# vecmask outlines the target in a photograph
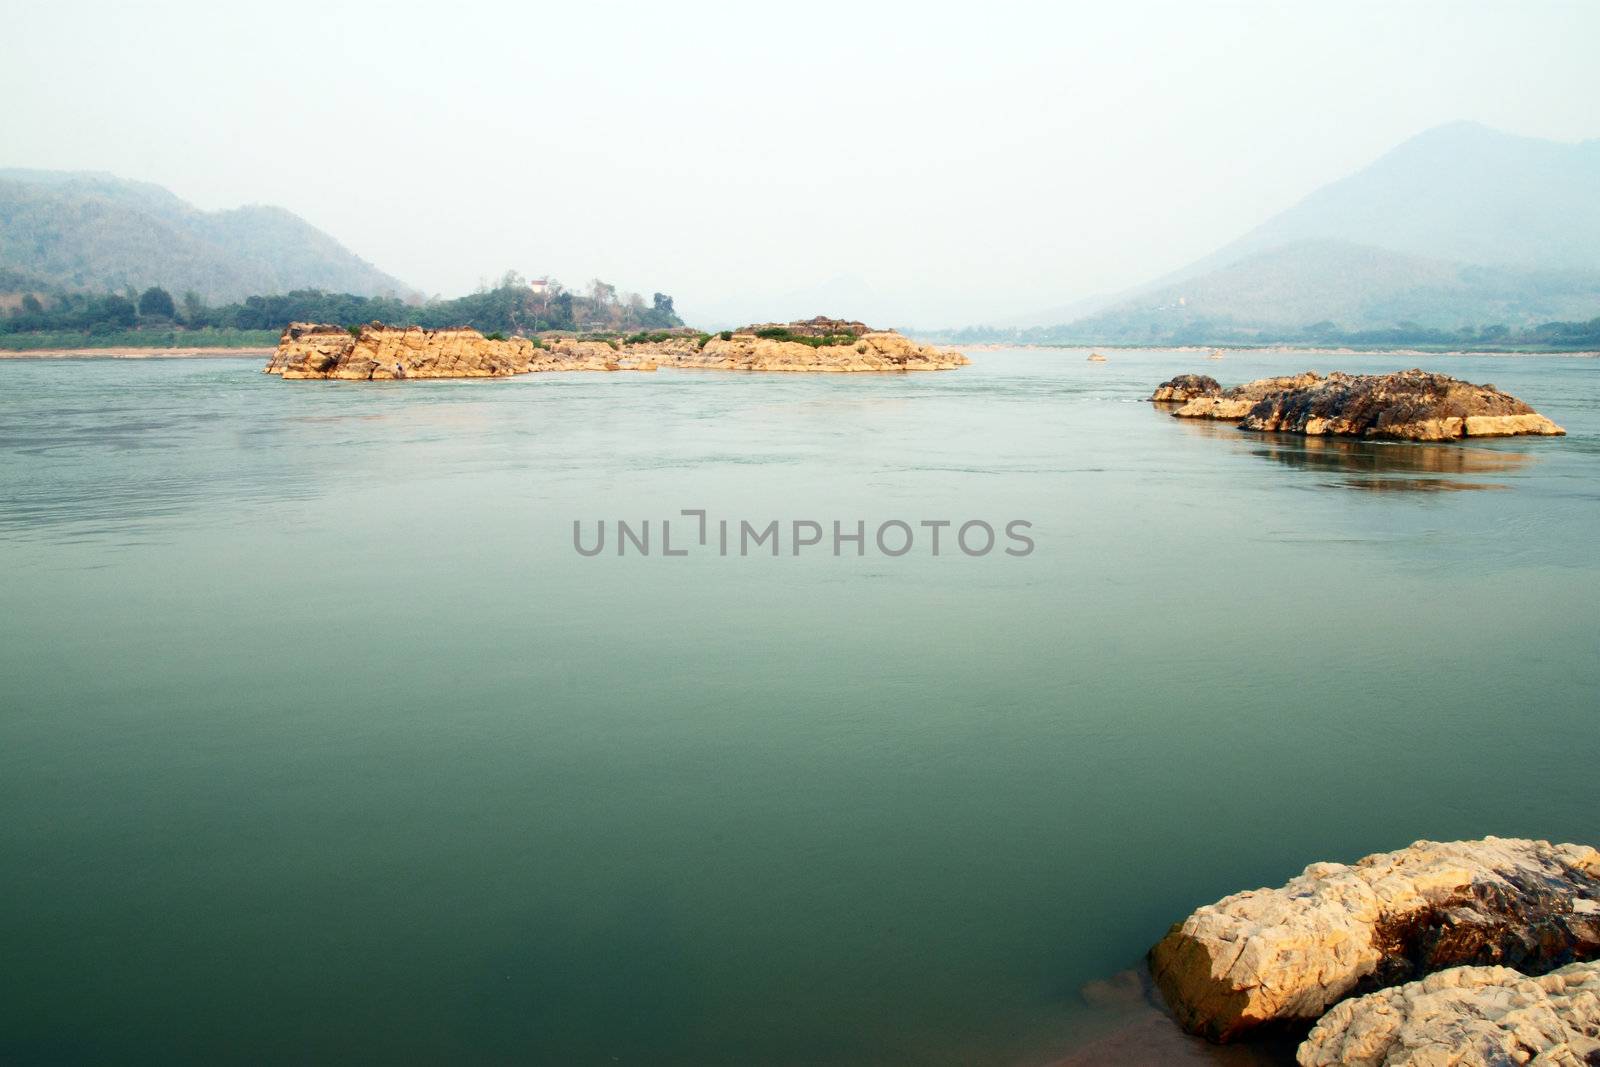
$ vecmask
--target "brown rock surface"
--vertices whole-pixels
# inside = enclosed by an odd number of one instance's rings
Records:
[[[693,335],[629,344],[551,336],[538,344],[522,337],[494,341],[468,328],[432,330],[384,326],[376,323],[361,327],[355,335],[340,327],[297,323],[286,329],[265,371],[290,379],[323,378],[354,380],[384,380],[416,378],[496,377],[544,371],[615,370],[653,371],[660,367],[764,371],[879,372],[946,369],[970,362],[959,352],[917,344],[894,332],[861,333],[851,344],[820,346],[737,334],[729,341],[714,337],[703,344]]]
[[[1250,382],[1211,394],[1196,396],[1172,413],[1176,417],[1227,420],[1243,419],[1259,401],[1275,393],[1312,386],[1324,380],[1313,371],[1297,375],[1271,377]]]
[[[1502,967],[1461,967],[1445,970],[1420,980],[1345,1001],[1323,1016],[1300,1047],[1297,1056],[1300,1067],[1389,1067],[1439,1065],[1454,1067],[1493,1067],[1526,1063],[1544,1067],[1585,1067],[1600,1063],[1600,963],[1576,963],[1536,978]]]
[[[1198,397],[1215,396],[1222,394],[1222,387],[1215,379],[1207,375],[1181,374],[1161,383],[1156,389],[1150,399],[1154,402],[1163,403],[1185,403]]]
[[[1441,843],[1422,841],[1400,851],[1369,856],[1353,864],[1315,863],[1282,888],[1242,892],[1201,908],[1177,925],[1150,952],[1150,966],[1158,987],[1184,1028],[1222,1042],[1268,1022],[1310,1022],[1344,997],[1416,978],[1447,967],[1471,964],[1505,964],[1536,974],[1572,961],[1600,957],[1600,852],[1586,846],[1489,837],[1480,841]]]
[[[958,351],[919,344],[893,332],[872,332],[859,335],[853,344],[813,346],[800,342],[759,338],[737,332],[729,341],[714,337],[701,348],[669,342],[657,345],[629,346],[653,349],[662,366],[685,368],[782,372],[886,372],[940,370],[967,365],[970,361]]]
[[[1475,436],[1560,435],[1564,430],[1526,404],[1488,385],[1478,385],[1415,369],[1390,374],[1353,376],[1335,373],[1313,386],[1268,394],[1252,407],[1241,423],[1243,429],[1433,441]]]

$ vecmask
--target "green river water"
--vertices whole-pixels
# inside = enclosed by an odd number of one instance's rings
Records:
[[[373,384],[278,381],[253,360],[0,360],[0,1063],[1049,1064],[1108,1026],[1077,990],[1134,964],[1173,920],[1227,892],[1284,881],[1310,862],[1486,833],[1600,843],[1600,365],[1594,358],[1125,352],[1091,365],[1081,352],[994,351],[958,371],[924,375],[540,374],[510,380]],[[1305,369],[1392,370],[1418,364],[1509,390],[1565,426],[1570,436],[1454,445],[1340,444],[1179,422],[1140,399],[1181,370],[1238,380]],[[780,528],[780,556],[700,547],[682,510]],[[966,556],[947,540],[966,521],[1029,522],[1031,554]],[[572,536],[621,519],[653,526],[652,554],[580,556]],[[867,523],[867,550],[790,549],[792,521]],[[913,528],[913,551],[885,556],[871,531],[896,519]],[[928,551],[922,520],[951,520],[940,556]],[[660,519],[689,555],[660,555]]]

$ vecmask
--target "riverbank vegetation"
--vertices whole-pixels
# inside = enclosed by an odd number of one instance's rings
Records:
[[[1334,347],[1358,349],[1410,349],[1454,351],[1516,351],[1547,352],[1600,350],[1600,317],[1584,321],[1557,321],[1516,326],[1493,324],[1440,330],[1405,321],[1384,329],[1346,330],[1327,320],[1297,329],[1272,330],[1238,325],[1226,320],[1197,319],[1180,327],[1119,332],[1089,329],[1068,325],[1021,328],[976,327],[921,335],[938,342],[957,344],[1011,344],[1056,346],[1151,347]]]
[[[178,298],[158,286],[135,292],[97,294],[60,290],[31,289],[0,298],[0,349],[14,350],[93,347],[250,347],[275,344],[279,333],[291,322],[335,323],[349,327],[373,321],[432,329],[467,325],[486,334],[531,335],[551,330],[618,335],[683,327],[670,296],[656,292],[648,303],[638,294],[619,294],[614,286],[596,279],[584,293],[574,292],[553,281],[536,288],[510,272],[495,286],[452,300],[406,301],[391,297],[368,297],[310,289],[275,295],[251,296],[238,303],[211,306],[191,291]]]

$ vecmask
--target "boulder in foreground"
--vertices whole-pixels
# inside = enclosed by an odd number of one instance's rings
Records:
[[[1177,417],[1240,420],[1241,429],[1428,441],[1456,440],[1465,437],[1562,434],[1566,431],[1523,402],[1488,385],[1477,385],[1446,376],[1416,369],[1379,375],[1306,374],[1265,378],[1227,389],[1209,389],[1207,376],[1183,375],[1160,384],[1151,400],[1185,402],[1171,414]]]
[[[1419,980],[1339,1003],[1319,1021],[1297,1051],[1300,1067],[1393,1067],[1436,1064],[1458,1067],[1491,1067],[1527,1063],[1544,1067],[1583,1067],[1600,1063],[1600,963],[1575,963],[1535,978],[1504,967],[1458,967]]]
[[[1158,987],[1184,1029],[1223,1042],[1267,1023],[1309,1023],[1345,997],[1403,982],[1455,965],[1505,964],[1533,974],[1600,956],[1600,852],[1586,846],[1492,837],[1453,843],[1418,842],[1400,851],[1369,856],[1354,864],[1316,863],[1282,888],[1242,892],[1196,910],[1150,951],[1150,967]]]

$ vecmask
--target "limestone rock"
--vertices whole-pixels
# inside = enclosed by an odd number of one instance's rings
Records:
[[[1211,394],[1197,395],[1172,413],[1175,417],[1227,420],[1243,419],[1258,402],[1271,395],[1288,390],[1302,389],[1324,381],[1315,371],[1297,375],[1271,377],[1250,382]]]
[[[888,372],[942,370],[966,365],[971,361],[957,351],[918,344],[895,332],[862,333],[853,343],[815,347],[801,342],[762,338],[736,332],[728,341],[715,336],[702,347],[668,343],[632,347],[649,348],[663,367],[776,372]]]
[[[894,332],[850,333],[855,324],[831,320],[812,320],[791,330],[801,336],[854,337],[852,343],[815,347],[806,343],[735,334],[730,341],[714,337],[702,345],[695,335],[682,335],[631,344],[553,336],[537,343],[522,337],[494,341],[468,328],[429,330],[369,324],[352,333],[342,327],[297,323],[286,329],[265,371],[290,379],[321,378],[364,380],[503,376],[546,371],[653,371],[660,367],[767,371],[878,372],[949,369],[970,362],[959,352],[917,344]],[[799,327],[825,332],[800,334]]]
[[[477,331],[465,328],[430,330],[386,326],[376,323],[361,327],[354,334],[339,327],[296,323],[284,330],[278,348],[265,370],[288,379],[388,380],[422,378],[498,377],[549,369],[603,369],[603,360],[615,358],[616,352],[606,345],[573,346],[562,352],[546,351],[525,338],[490,340]]]
[[[1164,403],[1185,403],[1196,398],[1220,395],[1223,390],[1219,383],[1213,378],[1207,375],[1181,374],[1161,383],[1156,389],[1150,398],[1153,402]]]
[[[1560,435],[1564,430],[1523,402],[1488,385],[1476,385],[1447,376],[1416,369],[1388,374],[1352,376],[1336,373],[1310,387],[1276,392],[1263,397],[1243,418],[1243,429],[1433,441],[1475,436]]]
[[[1310,1022],[1345,997],[1404,982],[1444,968],[1469,964],[1505,964],[1532,973],[1600,956],[1600,852],[1586,846],[1494,837],[1452,843],[1418,842],[1400,851],[1369,856],[1354,864],[1316,863],[1282,888],[1242,892],[1196,910],[1151,950],[1150,964],[1157,986],[1185,1029],[1221,1042],[1270,1022]]]
[[[1485,1067],[1524,1063],[1547,1067],[1583,1067],[1600,1063],[1600,963],[1575,963],[1535,978],[1504,967],[1456,967],[1419,980],[1342,1002],[1321,1018],[1299,1049],[1297,1057],[1301,1067],[1388,1067],[1438,1065]]]

